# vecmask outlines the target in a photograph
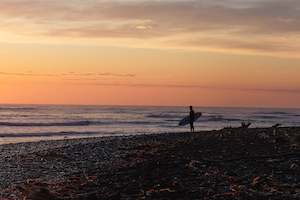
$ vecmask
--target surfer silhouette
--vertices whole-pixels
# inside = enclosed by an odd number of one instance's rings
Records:
[[[192,106],[190,106],[190,126],[191,132],[194,132],[194,125],[195,117],[195,113]]]

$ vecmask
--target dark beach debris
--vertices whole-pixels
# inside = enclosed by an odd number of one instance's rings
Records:
[[[39,187],[41,188],[32,188],[28,195],[27,195],[26,199],[29,200],[57,200],[57,198],[52,194],[50,192],[47,188]]]
[[[225,129],[220,131],[206,132],[191,134],[172,134],[145,136],[137,136],[126,139],[114,139],[104,142],[99,139],[90,139],[90,142],[80,143],[47,150],[36,151],[26,154],[19,155],[19,159],[7,158],[6,163],[0,172],[0,177],[4,175],[4,170],[15,168],[19,170],[10,175],[11,179],[19,179],[6,187],[2,187],[2,199],[78,199],[176,199],[239,200],[280,200],[284,199],[291,200],[300,199],[300,141],[296,139],[300,134],[300,128],[279,128],[275,136],[270,129],[248,129]],[[225,137],[218,137],[221,131]]]
[[[278,123],[274,125],[270,128],[273,130],[273,135],[276,135],[279,127],[283,125]]]
[[[281,126],[283,125],[278,123],[274,125],[270,128],[276,129],[280,127]]]
[[[253,123],[247,122],[249,123],[242,122],[241,125],[241,127],[239,128],[244,129],[248,129],[251,125]]]

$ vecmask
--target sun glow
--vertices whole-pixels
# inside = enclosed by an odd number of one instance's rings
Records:
[[[0,3],[0,83],[1,94],[0,103],[82,104],[183,105],[189,104],[215,106],[270,106],[299,107],[300,89],[300,60],[299,13],[297,9],[300,5],[298,1],[292,0],[284,3],[280,1],[242,1],[228,0],[220,2],[206,1],[120,1],[107,1],[95,0],[82,2],[77,0],[64,1],[48,0],[41,2],[37,0],[5,0]]]

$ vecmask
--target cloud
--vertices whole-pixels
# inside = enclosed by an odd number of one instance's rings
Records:
[[[0,76],[19,76],[24,77],[22,76],[43,77],[55,77],[62,78],[62,81],[66,81],[66,83],[69,83],[83,85],[109,86],[114,87],[121,87],[146,88],[169,88],[186,89],[184,90],[191,89],[218,90],[223,90],[245,92],[256,92],[283,93],[300,94],[300,88],[273,88],[263,87],[259,88],[243,87],[218,86],[214,86],[193,84],[167,84],[161,83],[157,84],[149,83],[143,83],[135,82],[138,80],[133,79],[137,75],[128,73],[129,74],[113,73],[97,73],[93,72],[89,73],[79,73],[75,72],[59,73],[43,73],[23,72],[19,73],[13,72],[0,72]],[[125,81],[121,82],[111,82],[111,78],[130,78],[128,79],[124,79]],[[99,79],[102,77],[107,77],[110,79]],[[129,82],[126,80],[132,80]],[[120,79],[118,80],[124,80]]]
[[[273,88],[263,87],[259,88],[243,87],[233,87],[213,86],[198,85],[184,84],[158,84],[138,83],[110,83],[106,82],[100,83],[94,82],[90,82],[86,84],[89,84],[103,86],[107,86],[120,87],[124,86],[129,87],[135,87],[140,88],[138,87],[145,88],[172,88],[193,89],[198,89],[219,90],[237,91],[242,92],[261,92],[266,93],[264,92],[273,93],[284,93],[299,94],[300,96],[300,88],[292,88],[294,89],[288,88]]]
[[[272,53],[295,52],[300,51],[300,46],[295,40],[291,41],[287,39],[277,38],[270,38],[256,37],[252,39],[247,40],[241,37],[237,36],[234,38],[229,34],[213,36],[198,36],[194,38],[189,38],[181,39],[183,38],[176,39],[172,39],[167,42],[171,45],[184,46],[194,47],[195,48],[203,46],[218,49],[229,50],[227,49],[236,50],[244,50],[249,51],[267,53],[265,52]]]
[[[155,45],[172,46],[170,38],[175,37],[174,45],[179,45],[183,47],[190,47],[189,43],[193,42],[192,46],[202,48],[218,48],[246,50],[262,52],[282,52],[299,54],[300,45],[294,44],[300,40],[300,0],[220,0],[216,1],[206,0],[187,0],[183,1],[157,0],[113,0],[109,1],[101,0],[71,0],[67,1],[55,0],[2,0],[0,4],[0,22],[3,32],[6,26],[8,31],[13,29],[17,34],[43,36],[54,38],[86,38],[93,39],[114,38],[118,39],[129,38],[147,40]],[[207,42],[200,36],[205,35],[210,37],[212,42]],[[154,42],[160,40],[159,44]]]

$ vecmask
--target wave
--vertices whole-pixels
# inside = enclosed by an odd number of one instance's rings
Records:
[[[117,122],[107,123],[108,124],[123,124],[127,125],[125,124],[132,125],[152,125],[161,124],[161,122],[147,121],[121,121]]]
[[[200,118],[200,120],[198,121],[203,122],[236,122],[243,121],[242,119],[232,118],[226,118],[222,116],[207,116],[209,117],[204,117]]]
[[[0,111],[32,111],[38,109],[35,107],[10,107],[2,106],[1,108],[0,106]]]
[[[288,117],[287,116],[283,116],[283,115],[280,116],[276,115],[278,116],[274,115],[254,115],[256,116],[251,116],[252,118],[261,119],[280,119]]]
[[[227,118],[221,115],[213,115],[209,116],[203,116],[197,121],[202,122],[223,122],[221,121],[227,122],[242,121],[241,119],[231,118]],[[153,115],[149,115],[146,117],[150,118],[167,119],[163,121],[172,122],[177,122],[185,116],[179,116],[167,114],[151,114]]]
[[[20,122],[0,122],[0,126],[18,127],[43,127],[60,126],[87,126],[91,124],[89,121],[75,121],[73,122],[56,122],[50,123],[52,122],[46,123],[39,123],[41,122],[36,123],[28,122],[24,123]]]
[[[154,125],[159,124],[162,122],[146,121],[108,121],[104,122],[96,121],[74,121],[70,122],[44,122],[46,123],[40,122],[35,123],[31,122],[23,122],[25,123],[19,122],[0,122],[0,126],[15,127],[57,127],[76,126],[83,126],[102,125],[116,125],[120,124],[127,125]]]
[[[146,117],[151,118],[155,118],[164,119],[166,118],[169,119],[171,118],[176,119],[174,118],[178,119],[182,118],[185,116],[180,116],[168,114],[149,114],[151,115],[147,115]]]
[[[272,112],[257,112],[253,114],[262,115],[292,115],[293,113],[286,112],[274,111]]]
[[[94,132],[46,132],[48,133],[44,132],[46,133],[4,133],[0,134],[0,138],[21,138],[38,137],[59,137],[76,136],[87,136],[96,135],[100,133]]]

